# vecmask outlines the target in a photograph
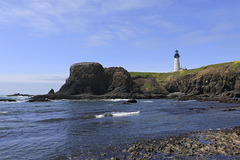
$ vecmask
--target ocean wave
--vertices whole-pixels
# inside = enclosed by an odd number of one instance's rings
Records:
[[[96,118],[113,117],[119,117],[132,116],[140,114],[140,111],[135,111],[137,112],[111,112],[98,115],[95,115]]]
[[[182,101],[186,103],[197,102],[196,100],[185,100],[187,101]]]
[[[104,99],[100,101],[108,101],[113,102],[126,101],[130,99]]]
[[[81,119],[93,119],[97,117],[93,115],[86,115],[88,116],[84,116],[78,117]],[[78,119],[77,117],[76,119]]]
[[[45,123],[58,122],[66,120],[65,118],[49,118],[51,119],[47,119],[36,121],[34,122],[38,123]]]
[[[146,101],[141,101],[144,103],[153,103],[155,101],[148,100]]]
[[[1,127],[0,130],[8,130],[13,129],[13,127]]]
[[[0,114],[6,114],[10,112],[7,111],[4,111],[0,112]]]

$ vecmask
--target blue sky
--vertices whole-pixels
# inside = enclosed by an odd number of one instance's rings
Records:
[[[239,48],[240,44],[240,0],[0,0],[0,68],[0,94],[8,94],[17,92],[35,94],[43,94],[47,92],[52,88],[58,90],[68,76],[71,64],[79,62],[99,62],[105,67],[120,66],[130,71],[155,72],[169,72],[173,70],[173,56],[176,49],[179,49],[181,66],[191,69],[211,64],[240,60]]]

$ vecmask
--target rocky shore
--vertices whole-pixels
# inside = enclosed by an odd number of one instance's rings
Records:
[[[100,63],[93,62],[74,63],[70,68],[70,74],[65,83],[57,92],[51,89],[48,94],[32,98],[34,102],[39,97],[41,102],[45,99],[120,99],[155,99],[166,98],[184,100],[188,100],[193,99],[203,101],[217,101],[231,103],[240,103],[237,98],[240,98],[240,79],[239,75],[240,63],[233,62],[224,64],[212,65],[182,72],[164,73],[146,73],[147,75],[141,72],[133,74],[121,67],[114,67],[104,68]],[[231,99],[235,96],[236,100]],[[15,94],[19,96],[21,94]],[[179,93],[181,94],[174,94]]]
[[[121,152],[120,156],[115,156],[108,158],[112,160],[121,159],[128,159],[133,160],[137,159],[141,160],[150,159],[240,159],[240,127],[236,127],[231,129],[201,131],[197,132],[189,133],[182,135],[174,136],[161,139],[157,139],[138,141],[132,144],[127,145]],[[108,153],[103,153],[100,155],[101,159],[107,159]]]
[[[16,102],[16,100],[12,99],[0,99],[0,102]]]

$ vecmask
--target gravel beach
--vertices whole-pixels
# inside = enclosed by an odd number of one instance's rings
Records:
[[[112,160],[121,159],[128,159],[132,160],[139,159],[137,160],[154,159],[240,159],[240,127],[236,127],[232,129],[202,131],[190,133],[182,135],[175,136],[169,137],[162,139],[156,139],[139,141],[129,145],[121,151],[120,157],[116,156],[108,158]],[[107,159],[108,152],[101,154],[101,159]]]

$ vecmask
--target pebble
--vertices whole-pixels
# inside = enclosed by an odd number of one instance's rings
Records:
[[[150,140],[142,142],[137,142],[128,147],[122,150],[122,152],[127,155],[122,156],[122,159],[146,159],[163,158],[163,159],[170,156],[173,157],[190,157],[194,156],[197,159],[202,159],[202,158],[214,155],[233,156],[239,156],[240,160],[240,127],[236,127],[233,129],[220,130],[212,131],[201,131],[193,133],[186,134],[181,136],[172,137],[164,139],[158,139]],[[111,160],[117,160],[117,158],[112,157]],[[107,156],[107,153],[104,153],[103,156]]]

